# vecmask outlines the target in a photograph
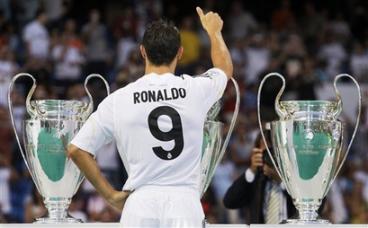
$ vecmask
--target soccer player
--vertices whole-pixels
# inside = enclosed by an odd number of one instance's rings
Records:
[[[223,22],[219,15],[213,12],[204,13],[198,6],[197,11],[203,27],[207,32],[211,43],[211,57],[214,68],[210,69],[202,75],[195,77],[187,75],[175,76],[174,72],[177,64],[183,53],[178,29],[169,23],[162,21],[156,21],[147,26],[140,49],[141,54],[145,61],[145,75],[136,81],[116,91],[106,98],[98,107],[97,111],[92,114],[68,147],[68,155],[82,171],[86,177],[94,186],[99,193],[113,206],[122,211],[121,223],[125,226],[130,227],[152,226],[157,227],[197,227],[203,224],[204,214],[200,202],[199,180],[200,176],[200,165],[204,123],[207,113],[211,107],[222,95],[227,83],[233,72],[233,66],[229,52],[225,44],[221,33]],[[128,173],[128,178],[122,191],[114,190],[101,173],[93,157],[97,153],[102,146],[112,141],[116,141],[120,156]]]

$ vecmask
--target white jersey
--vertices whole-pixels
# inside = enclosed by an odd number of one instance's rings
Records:
[[[118,150],[128,174],[128,179],[122,189],[127,190],[135,190],[142,186],[184,186],[198,190],[200,178],[200,164],[202,147],[204,120],[209,109],[223,95],[227,82],[227,78],[223,70],[212,68],[202,75],[197,77],[192,77],[188,75],[176,76],[170,73],[159,75],[152,73],[146,75],[134,82],[116,91],[103,100],[96,110],[86,122],[71,143],[81,149],[95,155],[99,150],[105,144],[115,140]]]

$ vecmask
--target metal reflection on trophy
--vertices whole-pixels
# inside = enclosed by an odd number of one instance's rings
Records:
[[[323,199],[326,195],[343,164],[354,139],[359,124],[361,105],[361,98],[360,87],[356,81],[352,76],[345,74],[337,75],[334,81],[334,87],[337,97],[337,101],[317,100],[307,100],[279,101],[282,94],[285,88],[285,80],[282,75],[275,73],[270,73],[262,79],[258,92],[258,118],[262,136],[271,159],[288,192],[292,198],[293,202],[299,213],[299,219],[288,219],[285,223],[298,224],[317,224],[330,223],[326,220],[319,219],[317,212]],[[354,132],[346,149],[343,145],[343,123],[337,119],[342,110],[342,103],[340,94],[337,88],[337,81],[343,77],[351,79],[357,87],[358,95],[358,110]],[[261,90],[265,81],[271,76],[276,76],[282,79],[283,85],[276,98],[275,103],[275,109],[280,119],[270,123],[271,137],[274,154],[271,154],[262,130],[262,125],[260,111]]]
[[[52,99],[40,100],[30,100],[36,87],[36,80],[31,74],[22,73],[15,76],[12,80],[9,88],[8,97],[8,102],[11,119],[16,137],[22,156],[36,186],[43,199],[48,212],[46,217],[36,219],[35,223],[77,223],[82,221],[68,215],[67,210],[73,196],[76,192],[83,179],[83,175],[74,163],[66,157],[66,150],[69,143],[91,113],[93,109],[93,103],[92,98],[87,88],[87,84],[90,78],[97,77],[103,80],[109,94],[109,87],[106,81],[101,75],[95,74],[89,75],[85,81],[85,89],[90,99],[89,103],[75,100],[56,100]],[[26,107],[29,117],[23,121],[23,133],[24,151],[16,131],[12,111],[11,93],[15,82],[19,77],[30,77],[33,81],[33,85],[26,99]]]
[[[236,81],[232,78],[231,80],[234,85],[236,97],[235,109],[231,120],[227,135],[223,143],[223,123],[217,121],[217,117],[220,110],[221,109],[219,101],[214,104],[209,111],[204,125],[203,136],[202,152],[201,163],[201,176],[200,181],[201,181],[199,189],[202,197],[205,192],[210,184],[216,168],[222,159],[230,139],[231,133],[233,132],[236,120],[238,115],[240,102],[240,97],[238,85]]]

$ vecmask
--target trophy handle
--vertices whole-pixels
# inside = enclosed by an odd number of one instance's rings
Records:
[[[259,87],[258,94],[257,98],[260,98],[260,93],[266,80],[271,77],[275,76],[280,78],[282,82],[282,86],[277,95],[275,99],[275,103],[274,104],[275,110],[279,117],[283,119],[287,116],[287,112],[281,107],[280,102],[281,97],[285,89],[285,85],[286,85],[285,79],[281,74],[274,72],[267,74],[262,80]],[[258,106],[260,106],[260,102],[258,102]]]
[[[85,116],[87,117],[92,113],[93,109],[93,99],[87,87],[87,85],[90,79],[96,77],[101,79],[105,85],[107,93],[108,96],[110,93],[110,88],[107,81],[99,74],[94,73],[89,75],[88,75],[86,79],[85,78],[84,87],[86,92],[89,98],[89,103],[87,103],[84,109],[85,113],[86,113]]]
[[[332,184],[334,180],[335,180],[345,161],[352,145],[352,143],[356,135],[360,120],[362,100],[360,87],[357,81],[351,75],[347,74],[340,74],[335,77],[334,83],[334,87],[338,100],[338,104],[341,110],[342,103],[341,96],[339,91],[337,88],[337,82],[340,78],[345,77],[346,77],[353,81],[357,89],[358,95],[358,111],[356,119],[355,126],[353,133],[345,153],[342,158],[335,173],[331,182],[330,183]],[[341,142],[340,150],[342,150],[342,143],[344,142]]]
[[[26,166],[30,173],[33,178],[33,175],[28,164],[25,154],[18,135],[17,132],[13,115],[13,107],[11,99],[11,92],[12,94],[14,84],[17,79],[21,77],[28,77],[32,79],[33,83],[33,84],[26,98],[26,109],[29,115],[31,116],[35,116],[38,114],[40,114],[38,109],[32,105],[30,101],[33,94],[36,88],[36,81],[34,77],[30,74],[26,73],[19,73],[13,77],[10,83],[7,95],[8,105],[10,115],[10,119],[12,124],[12,126],[16,139],[17,142],[19,146],[22,157],[26,165]]]
[[[230,140],[231,135],[234,129],[237,118],[239,112],[240,100],[240,93],[238,84],[234,78],[229,79],[231,80],[235,88],[236,96],[236,101],[234,111],[230,124],[228,132],[220,150],[219,156],[218,157],[215,162],[214,167],[217,167],[220,162],[221,161],[227,147]],[[210,183],[210,181],[207,182],[209,183],[205,183],[201,193],[202,196],[207,189]],[[207,179],[210,180],[211,180],[214,174],[214,170],[216,169],[213,169],[213,170],[209,175]]]
[[[238,84],[234,78],[229,79],[231,80],[234,86],[236,94],[236,101],[234,111],[230,124],[229,129],[224,142],[222,146],[220,155],[220,159],[217,160],[215,168],[216,167],[222,159],[222,157],[227,147],[230,140],[231,135],[234,129],[236,121],[238,116],[240,104],[240,92]]]
[[[258,122],[260,130],[261,135],[270,158],[280,178],[282,178],[281,172],[279,167],[275,161],[273,156],[268,146],[265,136],[263,132],[263,128],[261,119],[260,110],[260,104],[261,92],[264,84],[266,80],[270,77],[275,76],[279,77],[282,81],[282,87],[279,91],[276,97],[275,102],[275,109],[277,113],[281,118],[286,117],[287,113],[280,107],[280,103],[279,101],[282,95],[285,88],[285,80],[284,78],[281,74],[274,72],[266,75],[262,80],[259,87],[257,97],[257,108]]]

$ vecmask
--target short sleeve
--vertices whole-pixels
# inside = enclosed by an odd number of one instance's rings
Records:
[[[92,154],[92,155],[96,155],[97,151],[103,146],[111,142],[113,139],[114,114],[113,109],[113,95],[110,95],[102,101],[95,112],[90,116],[77,134],[70,143],[77,147]]]
[[[199,91],[202,91],[204,105],[209,109],[213,104],[221,98],[223,94],[227,84],[228,79],[225,73],[221,69],[217,68],[211,68],[203,74],[198,76],[194,78],[195,83],[198,88]]]

